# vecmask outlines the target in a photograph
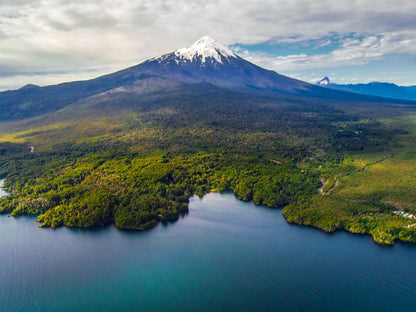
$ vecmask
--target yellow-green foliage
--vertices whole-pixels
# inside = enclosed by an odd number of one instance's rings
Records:
[[[287,206],[284,210],[284,214],[289,222],[315,226],[327,231],[333,231],[337,229],[344,229],[356,233],[370,233],[376,242],[387,244],[391,244],[397,239],[416,243],[416,227],[412,227],[416,220],[393,214],[394,211],[404,211],[416,214],[416,148],[413,144],[414,135],[412,131],[408,135],[400,137],[400,147],[394,146],[385,153],[365,154],[359,154],[346,157],[339,168],[327,170],[326,174],[331,171],[337,175],[339,181],[336,187],[332,188],[330,194],[326,196],[317,193],[313,196],[305,198]],[[333,185],[334,178],[330,177],[326,186]]]
[[[390,120],[360,119],[346,115],[342,105],[336,110],[317,102],[306,108],[296,103],[266,103],[221,101],[216,104],[208,97],[196,105],[194,99],[161,107],[155,102],[156,108],[141,106],[137,103],[119,103],[126,110],[114,110],[113,103],[93,103],[82,108],[78,106],[27,120],[0,124],[0,177],[6,177],[7,188],[14,191],[12,195],[0,199],[0,212],[8,212],[14,215],[37,214],[42,226],[67,226],[88,227],[114,223],[123,229],[145,229],[153,226],[159,221],[173,220],[182,212],[187,210],[188,199],[193,194],[202,195],[209,191],[233,190],[238,198],[273,207],[287,205],[283,212],[289,222],[315,226],[327,231],[343,229],[356,233],[370,233],[377,242],[390,244],[397,239],[416,243],[416,227],[407,227],[416,221],[392,214],[396,209],[416,213],[416,147],[412,146],[415,139],[416,123],[413,117]],[[325,195],[318,193],[321,177],[326,183],[322,190]],[[366,107],[361,107],[357,115],[366,114]],[[36,152],[29,152],[32,144]]]
[[[37,219],[45,226],[57,227],[61,225],[81,227],[99,226],[113,222],[120,228],[129,229],[145,229],[153,226],[159,221],[166,221],[176,219],[180,213],[186,211],[189,197],[194,193],[202,195],[212,189],[223,191],[232,189],[241,200],[253,200],[257,203],[275,207],[287,204],[290,199],[296,198],[303,194],[313,194],[316,188],[317,177],[300,172],[296,167],[285,165],[277,166],[269,161],[265,163],[255,158],[231,154],[197,153],[184,156],[179,155],[172,157],[165,154],[145,157],[138,157],[130,152],[117,151],[103,155],[89,155],[61,163],[54,161],[47,163],[46,168],[27,167],[26,176],[9,176],[9,181],[20,191],[0,200],[2,211],[10,211],[13,215],[28,214],[41,214]],[[40,158],[35,158],[34,163],[40,163]]]

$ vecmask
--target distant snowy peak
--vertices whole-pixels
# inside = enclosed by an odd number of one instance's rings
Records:
[[[152,61],[158,61],[159,63],[166,62],[171,63],[169,62],[184,63],[195,63],[203,65],[208,64],[213,64],[218,63],[223,64],[228,62],[232,59],[236,59],[239,57],[226,47],[219,43],[211,37],[205,36],[196,41],[193,45],[186,48],[179,49],[171,53],[163,55],[159,57],[149,60]]]
[[[319,81],[318,82],[317,84],[321,86],[326,86],[330,84],[330,81],[328,77],[325,77]]]
[[[235,54],[227,48],[213,39],[207,36],[204,36],[194,43],[194,44],[187,48],[179,49],[174,52],[177,57],[184,61],[190,61],[188,62],[198,61],[198,60],[204,63],[208,61],[212,62],[215,61],[222,64],[224,60],[231,58],[238,58]]]

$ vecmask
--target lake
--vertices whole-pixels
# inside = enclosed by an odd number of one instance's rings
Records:
[[[415,309],[416,279],[416,245],[397,244],[393,247],[384,247],[374,244],[369,236],[360,236],[342,232],[327,234],[315,229],[288,224],[282,216],[281,209],[271,209],[238,200],[230,193],[211,193],[202,198],[191,197],[189,212],[174,223],[160,224],[152,230],[141,232],[120,231],[113,226],[96,229],[39,229],[34,217],[0,217],[0,311],[409,311]]]

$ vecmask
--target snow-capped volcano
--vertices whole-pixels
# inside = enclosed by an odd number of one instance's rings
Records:
[[[243,59],[226,47],[210,37],[204,36],[187,48],[181,48],[174,51],[149,60],[132,68],[135,76],[139,73],[172,79],[177,81],[192,82],[203,82],[212,84],[223,87],[244,88],[270,90],[279,90],[291,93],[295,89],[304,89],[307,84],[303,82],[280,75],[273,71],[266,70],[255,65]]]
[[[221,90],[219,94],[222,104],[233,98],[234,91],[243,92],[248,95],[266,94],[273,97],[290,96],[293,102],[292,96],[300,97],[302,103],[305,97],[328,99],[368,100],[369,98],[363,95],[329,89],[340,85],[332,84],[326,76],[322,81],[319,86],[281,75],[274,71],[265,69],[245,60],[210,37],[204,36],[187,48],[183,48],[143,62],[137,65],[106,75],[91,80],[79,81],[44,87],[29,85],[15,91],[0,92],[0,108],[4,108],[0,116],[0,120],[11,120],[19,118],[30,118],[41,114],[59,110],[74,103],[84,103],[80,99],[99,101],[102,97],[103,103],[114,100],[114,105],[139,105],[143,97],[147,97],[148,103],[166,103],[166,101],[179,102],[183,100],[199,102],[192,97],[205,96],[200,90]],[[181,97],[181,93],[194,95],[188,98]],[[28,103],[32,103],[33,109],[26,109]],[[268,104],[261,108],[267,110]],[[323,89],[325,83],[327,88]]]
[[[204,66],[208,64],[222,64],[229,63],[232,59],[236,59],[239,57],[226,47],[218,42],[212,38],[208,36],[202,37],[189,47],[179,49],[171,53],[165,54],[159,57],[154,58],[148,61],[157,61],[160,63],[165,63],[174,62],[178,64],[190,63],[197,64]]]
[[[199,61],[202,63],[215,61],[219,63],[223,64],[223,60],[227,60],[230,58],[237,58],[237,55],[221,44],[212,38],[208,36],[204,36],[197,41],[192,45],[186,48],[179,49],[174,52],[175,56],[182,60],[191,62],[195,61]]]

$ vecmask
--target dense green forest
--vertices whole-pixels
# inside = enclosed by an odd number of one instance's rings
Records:
[[[315,226],[327,231],[343,229],[356,233],[370,233],[378,243],[391,244],[397,239],[416,243],[416,221],[393,212],[398,211],[416,213],[414,185],[416,151],[413,147],[416,126],[415,119],[408,116],[415,113],[412,105],[347,102],[297,97],[231,92],[205,85],[195,84],[185,89],[165,91],[163,99],[152,94],[142,97],[139,101],[128,94],[94,97],[58,111],[29,119],[4,122],[0,125],[0,176],[6,179],[6,187],[12,194],[0,199],[0,210],[13,216],[36,214],[42,227],[91,227],[115,223],[120,229],[147,229],[158,223],[177,219],[179,214],[188,210],[188,199],[194,194],[201,196],[210,191],[232,191],[240,199],[272,207],[284,207],[284,214],[289,222]]]

